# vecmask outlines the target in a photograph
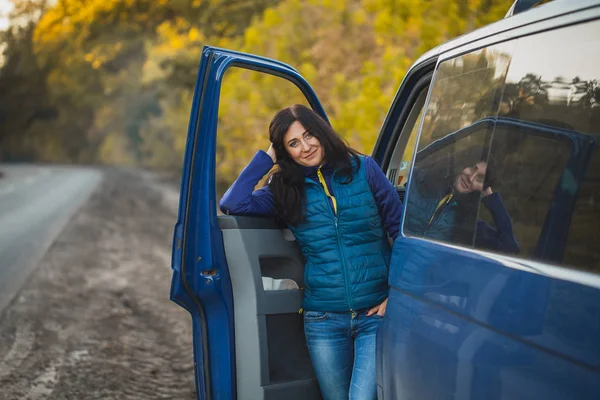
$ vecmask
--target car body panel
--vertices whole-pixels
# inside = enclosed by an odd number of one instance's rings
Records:
[[[598,145],[598,137],[509,119],[493,118],[478,123],[519,125],[519,129],[569,144],[570,158],[554,191],[536,249],[531,260],[460,247],[401,234],[396,240],[390,270],[390,294],[385,320],[378,334],[378,399],[414,398],[418,399],[521,398],[591,399],[600,396],[599,374],[600,370],[600,306],[600,278],[595,274],[559,267],[562,261],[578,186]],[[491,25],[442,45],[437,51],[438,64],[474,50],[540,31],[598,18],[598,2],[556,2]],[[457,136],[470,134],[468,127],[428,145],[433,148],[449,145]],[[559,101],[566,104],[568,96],[566,89]],[[382,140],[378,146],[387,147],[391,145]],[[410,199],[410,184],[406,194]]]

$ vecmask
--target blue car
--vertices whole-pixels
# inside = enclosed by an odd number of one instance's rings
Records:
[[[600,399],[600,0],[557,0],[528,10],[536,1],[518,0],[505,19],[448,42],[424,54],[408,71],[391,105],[372,154],[404,201],[401,235],[395,240],[389,274],[389,301],[377,344],[378,399]],[[275,60],[207,46],[202,54],[189,124],[178,217],[173,241],[171,299],[192,314],[197,399],[317,399],[321,397],[305,344],[301,308],[304,262],[293,236],[275,219],[218,215],[217,180],[219,97],[226,70],[243,69],[289,81],[316,112],[328,118],[309,83],[292,67]],[[478,190],[467,195],[460,193],[462,171],[484,169]],[[294,282],[289,290],[268,290],[264,278]],[[566,101],[557,101],[553,82],[560,81]]]

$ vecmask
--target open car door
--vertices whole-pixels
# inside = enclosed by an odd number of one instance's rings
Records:
[[[304,78],[294,69],[282,63],[264,58],[206,46],[203,51],[193,99],[183,169],[178,217],[173,241],[171,299],[192,315],[197,399],[232,399],[237,397],[252,399],[320,399],[318,386],[305,345],[302,316],[297,312],[301,308],[304,262],[294,239],[272,219],[217,215],[216,176],[217,128],[219,117],[219,103],[224,73],[233,67],[276,76],[290,82],[297,87],[313,110],[326,118],[320,102]],[[293,279],[300,289],[265,291],[261,277]]]

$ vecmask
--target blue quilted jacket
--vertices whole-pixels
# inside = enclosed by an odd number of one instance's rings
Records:
[[[321,171],[329,192],[335,196],[337,212],[334,212],[334,202],[327,197],[317,172],[318,167],[304,168],[306,187],[306,223],[290,228],[295,234],[306,261],[304,281],[305,287],[303,306],[306,310],[337,312],[374,307],[386,298],[388,290],[387,281],[390,249],[384,228],[393,240],[398,235],[401,219],[402,205],[394,188],[372,158],[361,156],[361,162],[350,184],[342,184],[346,177],[338,177],[335,171],[325,165]],[[274,166],[271,158],[261,149],[220,200],[220,208],[224,214],[272,217],[275,212],[274,198],[268,186],[254,190],[258,182]]]
[[[345,184],[340,183],[346,178],[333,175],[331,184],[336,201],[336,213],[322,186],[306,177],[306,222],[290,228],[296,237],[306,260],[304,275],[305,287],[303,307],[308,310],[337,312],[363,309],[378,304],[387,297],[388,289],[387,281],[390,256],[391,251],[377,205],[368,183],[364,163],[360,166],[351,183]]]

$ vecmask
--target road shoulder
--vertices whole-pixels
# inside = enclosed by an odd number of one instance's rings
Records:
[[[176,217],[172,207],[165,207],[164,188],[158,188],[150,179],[142,178],[139,172],[109,169],[100,188],[70,222],[43,258],[38,269],[26,284],[16,299],[0,316],[0,387],[5,398],[66,398],[107,399],[194,398],[194,385],[190,315],[169,301],[171,236]]]

